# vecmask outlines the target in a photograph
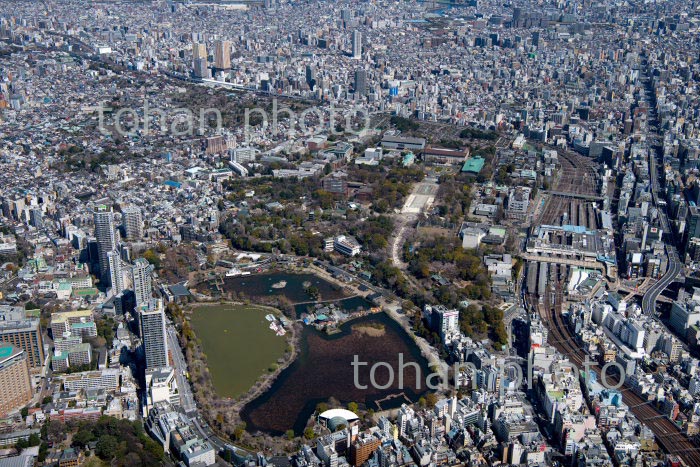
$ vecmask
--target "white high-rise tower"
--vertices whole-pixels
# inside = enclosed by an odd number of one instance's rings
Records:
[[[136,259],[132,268],[134,290],[137,310],[150,306],[152,291],[152,282],[151,273],[153,269],[152,265],[144,258]]]
[[[110,280],[111,288],[115,296],[124,290],[124,283],[122,265],[122,260],[118,251],[111,251],[107,253],[109,268]]]
[[[362,35],[359,31],[355,30],[352,37],[352,57],[355,59],[360,59],[362,55]]]
[[[164,310],[162,300],[154,299],[154,304],[147,310],[139,310],[139,318],[141,338],[145,356],[146,369],[160,368],[168,366],[168,352]]]
[[[108,253],[116,250],[118,241],[114,220],[114,214],[111,209],[104,205],[100,205],[94,212],[95,235],[97,243],[100,277],[103,282],[109,281],[111,278],[109,267]]]

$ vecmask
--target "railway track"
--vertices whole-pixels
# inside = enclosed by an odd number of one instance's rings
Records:
[[[556,225],[561,225],[565,224],[581,226],[590,229],[598,229],[599,223],[593,202],[579,199],[572,199],[557,195],[548,195],[548,198],[539,220],[539,224]]]
[[[659,444],[665,451],[678,456],[690,466],[700,466],[700,449],[686,437],[674,423],[661,413],[648,401],[644,400],[626,385],[620,388],[623,401],[637,418],[652,430]],[[560,280],[554,287],[554,303],[551,302],[551,292],[545,295],[544,304],[538,303],[537,299],[529,298],[531,304],[535,306],[542,320],[546,323],[549,330],[548,342],[569,359],[573,364],[582,369],[587,353],[576,345],[576,341],[562,317],[563,289]],[[620,382],[618,375],[609,374],[606,381],[614,387]],[[601,367],[597,364],[589,366],[596,374],[599,381],[601,380]]]
[[[596,184],[596,169],[593,161],[587,158],[565,151],[559,153],[560,169],[560,176],[555,191],[564,192],[582,195],[597,195]]]
[[[592,210],[592,201],[569,197],[563,194],[593,196],[597,196],[597,187],[596,170],[593,160],[568,152],[560,152],[559,157],[560,166],[559,177],[552,191],[562,194],[549,193],[539,220],[539,224],[558,225],[565,223],[573,225],[579,225],[589,228],[597,228],[597,222],[589,210]],[[566,219],[562,218],[566,212]]]

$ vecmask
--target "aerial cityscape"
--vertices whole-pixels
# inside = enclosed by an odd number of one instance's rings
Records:
[[[700,1],[689,0],[0,0],[0,467],[58,466],[415,467],[461,466],[650,467],[700,466]]]

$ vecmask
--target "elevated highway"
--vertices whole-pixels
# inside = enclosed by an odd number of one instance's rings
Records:
[[[645,293],[642,300],[642,307],[643,313],[650,316],[654,314],[655,310],[656,302],[660,294],[672,283],[676,280],[683,269],[683,265],[680,260],[679,256],[673,241],[673,236],[664,206],[660,206],[658,202],[658,194],[660,190],[658,179],[658,168],[656,167],[657,151],[655,147],[649,147],[648,159],[652,199],[653,204],[657,209],[659,216],[659,222],[665,235],[671,236],[671,241],[665,244],[665,248],[668,259],[668,268],[664,276]],[[649,121],[650,128],[657,126],[655,110],[652,112],[650,104]],[[651,102],[651,98],[652,94],[647,83],[647,100]],[[656,134],[656,131],[650,131],[650,133]]]

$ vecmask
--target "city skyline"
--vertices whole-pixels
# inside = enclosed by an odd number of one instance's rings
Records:
[[[404,467],[604,465],[664,467],[700,465],[700,99],[700,3],[629,0],[562,2],[471,0],[447,1],[274,0],[0,1],[0,258],[0,442],[11,465],[232,465],[239,467]]]

